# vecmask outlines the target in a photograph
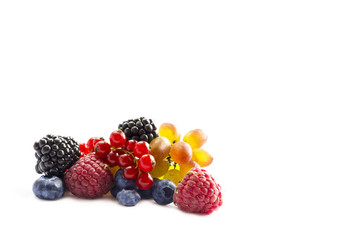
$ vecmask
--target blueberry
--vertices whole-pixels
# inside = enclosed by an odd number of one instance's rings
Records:
[[[55,176],[49,177],[42,176],[34,182],[33,187],[33,191],[35,195],[36,196],[41,199],[50,200],[56,200],[60,198],[64,195],[65,191],[65,186],[64,182],[60,178]]]
[[[123,174],[123,170],[121,169],[119,170],[118,170],[115,176],[115,185],[119,190],[126,189],[137,189],[136,182],[135,180],[128,180],[124,179]]]
[[[157,179],[159,178],[154,178],[153,181],[153,183],[152,187],[146,190],[144,190],[138,189],[137,191],[143,200],[144,199],[151,199],[153,198],[152,194],[154,187],[155,183],[161,180]]]
[[[153,190],[152,195],[154,199],[158,204],[162,205],[166,205],[172,202],[173,202],[173,196],[176,185],[171,181],[167,179],[163,179],[159,181],[154,183],[153,188],[154,186]]]
[[[116,196],[116,198],[121,205],[128,206],[135,206],[141,199],[140,195],[138,194],[136,190],[130,190],[122,189]]]
[[[111,190],[112,191],[110,191],[113,197],[116,198],[116,196],[118,193],[119,191],[120,193],[121,189],[115,185],[114,185]]]

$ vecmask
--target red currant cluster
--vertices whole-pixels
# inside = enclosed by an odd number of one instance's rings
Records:
[[[81,157],[89,154],[93,154],[100,158],[106,164],[112,167],[116,167],[117,166],[123,169],[123,177],[128,180],[132,180],[136,179],[136,183],[139,189],[145,190],[150,188],[153,184],[153,177],[148,173],[154,169],[156,162],[154,158],[150,153],[149,144],[144,141],[128,140],[127,142],[126,136],[122,130],[117,130],[112,132],[109,139],[109,144],[104,138],[94,137],[90,138],[87,143],[80,143],[79,148],[82,153]]]

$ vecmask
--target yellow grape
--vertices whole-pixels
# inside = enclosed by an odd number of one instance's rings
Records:
[[[163,159],[161,160],[157,160],[154,169],[149,173],[151,174],[153,178],[159,178],[168,172],[169,167],[170,165],[168,160],[167,159]]]
[[[193,161],[197,162],[200,166],[200,167],[204,167],[208,166],[212,163],[213,159],[213,158],[206,150],[197,148],[199,149],[193,149],[192,158]]]
[[[176,169],[175,170],[172,166],[171,169],[165,174],[163,178],[165,179],[169,179],[170,180],[177,185],[178,185],[179,182],[182,181],[183,178],[180,172],[180,170]]]
[[[203,130],[199,129],[195,129],[190,131],[183,137],[183,141],[188,143],[192,148],[193,149],[199,148],[206,142],[208,137],[206,133]]]
[[[150,149],[150,154],[154,157],[156,161],[158,160],[162,160],[167,157],[170,151],[171,145],[171,144],[167,138],[165,137],[158,137],[154,139],[153,139],[149,145]]]
[[[170,155],[173,161],[179,164],[184,164],[192,159],[192,149],[188,143],[181,141],[179,142],[177,142],[173,145],[172,146],[170,150]]]
[[[185,176],[188,171],[192,168],[197,167],[195,168],[200,168],[200,165],[196,162],[191,160],[191,161],[188,162],[184,164],[180,165],[180,172],[183,178]]]
[[[173,144],[176,142],[180,141],[180,138],[181,136],[177,129],[175,125],[170,123],[163,123],[159,128],[159,130],[158,131],[160,136],[165,137]]]

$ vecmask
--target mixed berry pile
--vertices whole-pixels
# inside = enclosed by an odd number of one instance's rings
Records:
[[[119,124],[118,129],[112,132],[107,140],[101,137],[92,137],[85,143],[78,144],[73,138],[53,135],[48,135],[34,143],[35,155],[37,161],[35,169],[37,173],[44,174],[33,183],[33,192],[39,199],[54,200],[61,198],[67,190],[77,197],[91,199],[101,197],[109,192],[122,206],[135,206],[141,199],[152,199],[160,205],[166,205],[173,202],[180,209],[187,212],[202,213],[209,214],[222,205],[221,187],[204,168],[212,164],[213,158],[210,153],[202,148],[207,139],[207,134],[201,129],[190,130],[182,139],[175,125],[170,123],[163,123],[158,130],[152,119],[140,118],[130,119]]]

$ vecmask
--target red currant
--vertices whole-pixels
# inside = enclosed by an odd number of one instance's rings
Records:
[[[100,141],[105,140],[102,138],[97,137],[93,137],[89,139],[87,143],[87,144],[89,151],[89,152],[93,152],[95,151],[94,148],[95,144]]]
[[[123,173],[123,177],[128,180],[132,180],[136,178],[137,177],[139,172],[138,168],[137,168],[134,166],[129,166],[125,168],[124,167]]]
[[[137,142],[138,141],[131,139],[133,140],[128,140],[125,145],[124,148],[124,149],[128,151],[133,152],[135,145]]]
[[[95,153],[98,157],[103,158],[105,158],[110,152],[111,148],[110,144],[105,141],[102,140],[102,141],[97,142],[94,146]]]
[[[134,161],[132,156],[130,154],[124,153],[126,154],[121,154],[118,158],[118,166],[122,168],[125,168],[129,166],[133,166],[134,165]]]
[[[144,154],[138,161],[138,165],[139,169],[143,172],[149,172],[153,170],[155,166],[156,162],[153,156],[149,154]]]
[[[118,163],[118,159],[120,154],[115,150],[112,150],[106,157],[104,161],[104,162],[110,166],[116,166]]]
[[[110,136],[110,142],[111,146],[117,148],[121,148],[125,145],[126,141],[126,136],[123,131],[119,129],[120,130],[113,131]]]
[[[143,172],[137,177],[136,181],[136,185],[137,185],[139,189],[144,190],[149,189],[153,184],[153,179],[151,175],[149,173]]]
[[[135,144],[134,149],[133,151],[135,156],[139,158],[146,154],[149,154],[150,152],[149,144],[147,142],[143,141],[140,141]]]
[[[79,151],[84,154],[88,154],[89,153],[89,149],[87,145],[88,144],[82,143],[80,143],[79,146]]]

